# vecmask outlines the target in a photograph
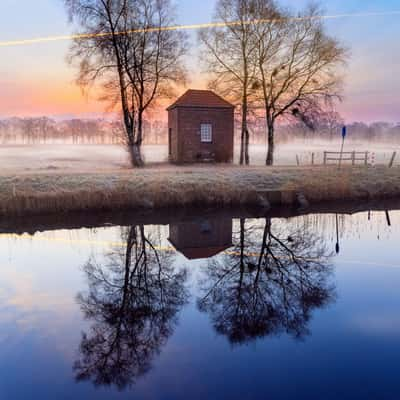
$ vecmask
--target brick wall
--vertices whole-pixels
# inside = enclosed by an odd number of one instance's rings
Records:
[[[170,161],[175,162],[175,163],[179,161],[178,158],[178,135],[177,137],[178,131],[178,110],[179,109],[175,108],[168,112],[168,128],[170,131],[170,135],[168,131],[169,138],[170,144],[169,142],[169,147],[171,154],[169,155]]]
[[[200,108],[178,107],[169,111],[169,128],[171,128],[171,146],[172,154],[171,161],[176,162],[193,162],[200,161],[208,154],[214,154],[215,161],[220,162],[231,162],[233,158],[233,139],[234,133],[233,108]],[[212,124],[212,143],[201,143],[200,126],[203,123]]]

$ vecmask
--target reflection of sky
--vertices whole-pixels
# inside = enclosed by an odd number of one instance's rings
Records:
[[[307,399],[388,398],[390,394],[400,390],[396,372],[400,351],[400,290],[400,266],[397,249],[400,230],[400,212],[390,212],[392,228],[387,228],[384,213],[373,213],[369,223],[365,213],[350,217],[340,217],[341,253],[334,259],[337,300],[326,308],[313,311],[309,327],[311,335],[299,341],[285,335],[264,338],[241,346],[233,346],[213,330],[208,315],[197,310],[194,296],[179,315],[179,321],[174,333],[153,363],[153,369],[141,379],[133,390],[137,397],[150,399],[209,398],[249,399],[262,398],[284,399],[299,398],[305,393]],[[95,391],[90,383],[73,384],[72,365],[77,355],[81,332],[88,327],[75,300],[77,293],[88,288],[81,268],[91,256],[101,263],[104,255],[109,249],[103,241],[120,242],[119,227],[95,230],[62,231],[37,234],[31,239],[0,238],[0,398],[16,400],[34,398],[47,399],[124,398],[136,398],[130,393],[115,393],[102,389]],[[289,220],[290,226],[307,226],[325,237],[328,248],[335,250],[335,216],[329,215],[322,218],[302,217]],[[189,268],[192,287],[200,276],[205,261],[188,262],[179,254],[176,262]],[[161,237],[161,246],[167,245],[168,227],[147,227],[153,238]],[[288,226],[284,219],[272,226]],[[235,220],[234,230],[239,226]]]
[[[400,62],[400,55],[398,41],[400,25],[398,16],[338,19],[327,22],[328,31],[344,42],[351,50],[352,57],[349,63],[346,84],[346,100],[340,108],[347,120],[388,120],[397,122],[399,118],[398,97],[400,81],[396,78]],[[21,47],[1,48],[0,81],[0,115],[29,115],[85,113],[92,113],[103,111],[103,105],[96,102],[93,95],[88,101],[73,84],[74,72],[65,62],[68,42],[57,42]],[[29,1],[1,0],[0,31],[1,40],[8,40],[65,34],[70,32],[62,2],[49,0]],[[326,14],[334,14],[368,12],[383,12],[399,10],[398,0],[385,0],[378,2],[371,0],[324,0],[323,5]],[[212,18],[215,0],[206,0],[199,2],[188,0],[177,0],[178,23],[187,24],[209,22]],[[189,59],[191,87],[204,87],[204,78],[199,72],[195,34],[191,33],[192,54]],[[308,2],[304,0],[284,0],[283,4],[298,8]],[[22,6],[25,12],[20,13]]]

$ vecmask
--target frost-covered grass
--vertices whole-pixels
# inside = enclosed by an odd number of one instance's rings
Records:
[[[211,166],[173,166],[165,164],[152,166],[137,170],[104,170],[97,172],[62,172],[56,171],[27,172],[16,175],[3,172],[0,176],[0,215],[21,215],[89,210],[114,210],[143,208],[154,208],[198,205],[202,207],[214,206],[260,205],[260,192],[264,195],[270,191],[289,193],[302,192],[310,202],[334,200],[349,200],[400,197],[400,168],[372,167],[344,167],[340,170],[336,167],[244,167],[219,165]],[[289,203],[295,199],[289,196],[285,201]]]
[[[72,145],[57,144],[53,145],[0,145],[0,162],[1,168],[0,173],[18,173],[46,171],[83,171],[88,172],[92,171],[121,170],[129,168],[129,158],[123,146],[117,145]],[[302,166],[311,165],[311,156],[313,152],[315,164],[323,164],[323,151],[339,151],[341,144],[340,140],[334,142],[314,141],[303,142],[295,141],[285,144],[277,144],[275,156],[275,164],[279,166],[296,166],[296,154]],[[378,143],[358,143],[350,142],[345,145],[344,151],[369,151],[371,155],[369,162],[379,164],[388,165],[394,150],[398,153],[396,164],[400,166],[400,144]],[[143,145],[143,154],[147,163],[158,163],[167,161],[168,149],[167,145]],[[261,166],[265,165],[266,151],[266,145],[250,145],[250,160],[252,165]],[[238,162],[239,145],[235,147],[235,163]]]

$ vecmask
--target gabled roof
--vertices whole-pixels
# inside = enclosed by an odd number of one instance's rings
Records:
[[[177,249],[177,252],[178,251],[186,257],[186,259],[190,260],[201,259],[205,259],[210,258],[226,250],[232,246],[221,246],[219,247],[195,248],[189,248]]]
[[[183,255],[189,260],[210,258],[232,247],[232,243],[227,244],[219,246],[197,247],[183,247],[176,245],[172,239],[168,238],[169,242],[173,245],[175,249]]]
[[[195,107],[218,108],[233,108],[234,106],[216,94],[212,91],[208,90],[197,90],[189,89],[171,105],[166,110],[170,110],[176,107]]]

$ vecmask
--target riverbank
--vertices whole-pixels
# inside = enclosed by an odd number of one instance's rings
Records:
[[[198,206],[203,208],[212,207],[257,207],[265,209],[282,206],[297,208],[328,201],[358,200],[366,201],[380,199],[400,198],[400,169],[396,167],[390,169],[382,166],[372,167],[344,167],[340,170],[336,167],[274,167],[202,166],[182,166],[158,165],[136,170],[117,170],[81,173],[61,173],[57,171],[12,175],[8,173],[0,176],[0,216],[7,217],[93,211],[112,211],[145,209],[149,210]]]

